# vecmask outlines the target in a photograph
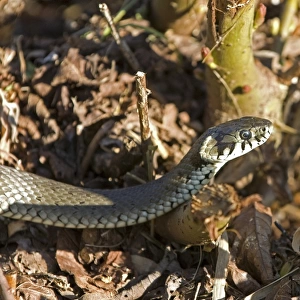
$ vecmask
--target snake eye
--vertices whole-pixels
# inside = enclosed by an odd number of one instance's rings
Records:
[[[239,134],[241,138],[241,139],[245,140],[249,140],[252,136],[252,135],[251,131],[247,130],[241,130]]]

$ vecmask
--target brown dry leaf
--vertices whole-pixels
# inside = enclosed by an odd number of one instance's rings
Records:
[[[179,273],[174,273],[169,276],[166,281],[166,290],[168,295],[168,299],[174,299],[178,298],[179,294],[178,289],[183,285],[189,284],[188,283],[188,281]]]
[[[44,144],[47,144],[52,143],[58,140],[60,133],[60,128],[57,123],[56,119],[60,118],[59,117],[58,115],[55,120],[55,118],[51,118],[51,116],[50,112],[45,103],[44,99],[34,94],[30,93],[28,97],[28,109],[33,109],[35,112],[41,123],[45,128],[46,129],[43,135],[42,139]],[[27,130],[32,134],[36,132],[38,130],[31,124],[29,124],[32,128],[29,127]],[[40,133],[37,134],[41,135]],[[36,126],[38,129],[37,125]]]
[[[0,51],[0,60],[3,67],[7,67],[9,65],[16,55],[16,51],[14,49],[6,48],[2,48],[1,46]]]
[[[131,270],[128,268],[131,264],[130,254],[122,251],[115,251],[111,250],[108,254],[106,258],[105,263],[101,265],[100,269],[96,273],[100,274],[94,278],[98,286],[103,287],[112,291],[124,285],[127,281],[127,280],[131,273]],[[102,283],[99,285],[99,278]]]
[[[45,119],[45,125],[47,125],[49,129],[50,133],[46,134],[48,135],[43,136],[43,143],[46,145],[54,142],[58,140],[60,133],[60,128],[57,124],[56,120],[54,119]]]
[[[0,287],[1,285],[0,294],[0,299],[10,300],[14,300],[16,298],[14,297],[16,294],[16,280],[17,276],[16,272],[7,272],[4,276],[4,271],[3,273],[2,268],[0,268]]]
[[[60,128],[57,123],[56,119],[52,118],[49,110],[45,104],[44,99],[34,94],[30,93],[28,96],[28,103],[27,105],[29,110],[34,110],[41,123],[44,127],[46,129],[42,138],[44,144],[48,144],[54,142],[59,139],[60,132]],[[35,139],[40,138],[41,134],[38,130],[38,126],[33,121],[29,119],[26,127],[26,123],[23,125],[31,135],[36,135]]]
[[[112,296],[115,295],[103,290],[98,292],[92,293],[87,293],[83,295],[80,299],[81,300],[100,300],[98,299],[107,300],[112,300],[116,299]]]
[[[38,125],[30,118],[26,116],[20,115],[19,120],[19,126],[27,131],[30,137],[34,140],[40,140],[41,138],[41,134],[38,128]]]
[[[179,270],[170,274],[167,279],[166,279],[163,299],[185,300],[198,298],[200,296],[211,294],[213,286],[212,270],[208,270],[205,268],[199,268],[198,270],[192,269]],[[198,290],[194,288],[198,283]],[[153,299],[152,297],[148,299]]]
[[[4,0],[6,1],[0,1],[0,27],[1,45],[7,44],[11,42],[13,37],[14,27],[15,21],[17,17],[21,14],[24,9],[25,5],[25,1],[24,0],[20,0],[12,1]]]
[[[49,236],[47,231],[39,231],[38,226],[36,227],[33,226],[29,228],[31,232],[24,232],[19,231],[9,238],[9,244],[17,243],[18,247],[12,255],[12,260],[15,266],[19,272],[29,274],[40,273],[57,272],[57,265],[54,258],[54,252],[49,250],[49,247],[52,247],[51,237]],[[45,227],[40,226],[41,228]]]
[[[27,278],[25,282],[19,285],[17,290],[19,294],[23,295],[24,299],[37,300],[41,299],[50,300],[55,300],[58,298],[57,297],[52,289],[37,285]]]
[[[43,253],[42,251],[38,252],[32,250],[29,254],[26,250],[17,250],[16,254],[13,259],[15,265],[22,273],[26,272],[27,274],[38,273],[45,273],[49,271],[48,268],[47,261],[44,259],[43,254],[45,255],[48,253]],[[49,259],[48,257],[47,260]]]
[[[272,218],[271,209],[266,207],[259,202],[256,202],[242,210],[240,215],[232,222],[232,227],[236,234],[231,251],[232,256],[231,260],[236,261],[237,266],[241,269],[246,271],[255,279],[264,284],[268,283],[274,278],[272,268],[272,260],[270,256],[270,240],[272,232],[271,223],[272,225]]]
[[[230,261],[228,265],[229,275],[230,273],[230,278],[241,292],[245,295],[251,294],[257,290],[262,286],[246,272],[237,267],[234,261]]]
[[[118,292],[118,293],[113,300],[130,299],[139,299],[144,296],[145,292],[149,289],[150,285],[152,288],[155,287],[155,283],[160,280],[163,276],[163,272],[168,270],[169,271],[173,269],[172,264],[175,259],[175,253],[169,250],[171,249],[166,249],[164,256],[155,269],[151,273],[140,276],[131,281],[125,288]],[[177,267],[177,262],[175,262],[175,263]],[[149,298],[152,299],[154,298]]]
[[[36,299],[30,297],[34,296],[37,299],[59,299],[54,295],[53,288],[62,295],[68,299],[74,299],[75,295],[66,277],[62,276],[57,276],[50,273],[39,273],[33,274],[30,277],[21,275],[17,277],[20,283],[18,287],[18,291],[24,294],[25,299]]]
[[[289,220],[292,221],[299,222],[300,220],[300,207],[297,206],[292,203],[288,204],[284,205],[286,206],[281,207],[280,212],[280,213],[284,214],[284,217]]]
[[[127,266],[131,265],[130,257],[129,253],[127,253],[120,251],[110,251],[107,256],[104,264],[101,264],[100,268],[98,269],[95,268],[95,273],[100,275],[96,275],[93,279],[96,285],[101,289],[107,290],[112,293],[122,287],[128,282],[128,278],[133,276],[130,276],[132,272]]]
[[[78,242],[76,238],[76,232],[68,230],[63,230],[59,232],[56,255],[57,262],[61,270],[73,275],[76,283],[81,289],[87,292],[94,292],[98,290],[94,284],[94,280],[90,277],[82,265],[80,264],[76,258],[78,249]]]
[[[118,82],[112,82],[102,83],[100,86],[100,93],[101,97],[105,98],[106,97],[119,97],[125,90],[125,86],[124,82],[116,81]]]
[[[49,110],[45,104],[43,98],[39,97],[39,96],[32,93],[31,92],[28,96],[28,100],[27,106],[29,110],[34,110],[39,118],[42,120],[50,118],[51,115]]]
[[[179,127],[176,122],[178,117],[178,109],[175,105],[171,103],[172,104],[166,104],[164,109],[165,113],[163,115],[163,124],[167,129],[168,127],[168,135],[169,139],[166,141],[170,141],[170,139],[175,139],[182,143],[188,141],[186,142],[190,142],[190,137],[183,132]]]
[[[18,103],[11,103],[7,101],[6,97],[4,92],[0,88],[0,115],[1,131],[0,148],[1,152],[0,153],[0,157],[8,160],[9,153],[11,152],[11,143],[14,143],[18,141],[18,135],[17,126],[19,121],[20,109]]]
[[[70,48],[66,57],[64,58],[56,75],[51,82],[52,86],[57,86],[61,84],[65,84],[67,82],[74,82],[78,84],[97,86],[101,83],[97,80],[88,79],[86,75],[88,73],[87,70],[90,66],[87,66],[87,62],[79,53],[79,48]]]
[[[52,65],[43,65],[38,68],[36,68],[35,73],[32,79],[32,84],[34,88],[38,95],[44,98],[45,97],[49,95],[52,95],[53,93],[54,88],[53,87],[50,83],[52,81],[53,77],[57,72],[57,67]]]
[[[295,232],[293,236],[292,245],[293,250],[299,254],[300,254],[300,228],[298,228]]]
[[[108,291],[111,293],[124,286],[131,274],[132,264],[130,254],[127,252],[114,250],[108,251],[108,247],[114,247],[124,241],[124,238],[118,230],[108,230],[84,229],[80,245],[85,245],[80,251],[78,257],[80,261],[88,266],[92,274],[97,274],[93,278],[93,283],[99,288],[98,292],[103,289]]]
[[[17,233],[17,232],[24,231],[26,228],[26,223],[27,222],[18,220],[15,222],[11,222],[7,225],[7,229],[8,237],[10,237]]]
[[[127,255],[122,251],[112,251],[114,250],[110,251],[106,259],[106,264],[109,265],[114,265],[119,267],[121,266],[128,265],[128,262],[129,256]]]

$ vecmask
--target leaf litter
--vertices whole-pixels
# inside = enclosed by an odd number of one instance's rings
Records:
[[[90,188],[118,188],[140,183],[147,180],[147,175],[141,163],[139,118],[136,109],[137,97],[135,91],[133,72],[126,63],[117,45],[109,38],[101,42],[99,34],[95,28],[95,18],[103,23],[102,17],[95,11],[91,18],[81,18],[82,28],[88,34],[80,36],[75,32],[53,38],[41,35],[27,37],[20,40],[26,63],[26,81],[22,82],[19,59],[11,46],[1,48],[0,74],[1,78],[1,162],[60,181]],[[213,288],[216,251],[200,253],[197,245],[186,250],[180,245],[156,236],[154,241],[149,232],[149,227],[145,225],[115,230],[67,230],[13,221],[8,229],[5,223],[1,223],[1,233],[0,264],[5,274],[16,275],[16,295],[24,299],[107,299],[194,299],[195,295],[210,296]],[[157,132],[157,136],[162,148],[154,154],[153,162],[157,176],[167,172],[178,163],[197,137],[203,132],[202,119],[205,95],[205,83],[193,75],[202,73],[198,55],[203,44],[195,39],[169,34],[169,42],[176,43],[176,52],[173,44],[147,34],[141,29],[124,26],[120,31],[145,72],[152,93],[149,97],[149,117]],[[230,261],[228,266],[227,291],[228,297],[243,297],[275,281],[278,277],[283,265],[289,262],[287,272],[295,265],[299,264],[299,258],[292,250],[290,236],[281,234],[271,225],[275,217],[284,221],[283,215],[272,216],[271,210],[263,205],[259,196],[250,196],[243,201],[245,208],[235,211],[236,217],[230,225]],[[274,299],[290,293],[291,282],[299,284],[299,273],[287,279],[272,292]],[[87,157],[88,150],[95,136],[103,127],[107,128],[95,142],[91,152]],[[283,225],[299,227],[299,216]],[[225,174],[226,182],[237,182],[233,174]],[[281,212],[290,217],[291,213],[287,208]],[[87,167],[84,172],[82,163],[85,159]],[[180,64],[178,57],[181,47],[182,51]],[[242,169],[238,179],[245,175]],[[94,37],[89,40],[88,33]]]

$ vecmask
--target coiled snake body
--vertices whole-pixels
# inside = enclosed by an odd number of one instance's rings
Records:
[[[272,131],[272,123],[264,119],[252,117],[246,117],[230,121],[209,129],[196,141],[190,150],[173,170],[161,178],[143,185],[114,190],[87,190],[58,182],[5,166],[0,166],[0,215],[11,218],[19,219],[61,227],[82,228],[108,228],[128,226],[148,221],[164,214],[170,211],[182,203],[191,199],[192,195],[196,194],[204,185],[208,184],[210,180],[227,161],[242,155],[263,144],[269,137]]]

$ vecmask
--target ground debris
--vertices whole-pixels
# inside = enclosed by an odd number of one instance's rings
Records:
[[[18,38],[18,51],[14,43],[0,49],[0,112],[1,126],[0,155],[1,163],[36,173],[43,176],[82,187],[110,189],[135,185],[147,181],[147,174],[143,165],[134,73],[124,58],[118,46],[110,36],[104,36],[105,20],[98,12],[98,1],[44,1],[28,0],[31,4],[20,18],[16,31],[25,38]],[[67,230],[22,222],[11,222],[9,226],[0,220],[0,267],[4,274],[0,274],[0,286],[14,292],[14,296],[26,299],[148,299],[192,299],[212,296],[215,272],[213,268],[218,251],[214,247],[203,253],[198,245],[186,249],[181,245],[157,235],[153,238],[147,225],[114,230]],[[205,201],[208,212],[217,211],[213,217],[204,216],[208,239],[217,240],[217,221],[225,217],[234,210],[229,228],[231,239],[226,291],[228,297],[244,297],[276,281],[278,277],[286,274],[299,264],[299,256],[293,251],[290,232],[300,227],[299,214],[299,142],[294,135],[292,165],[288,171],[285,162],[274,160],[274,144],[263,153],[253,151],[242,168],[238,159],[222,171],[218,180],[232,184],[239,191],[239,198],[230,186],[228,196],[219,197],[217,206],[209,199]],[[175,36],[171,31],[164,36],[152,30],[148,21],[134,19],[135,10],[128,12],[119,29],[119,34],[127,43],[147,76],[147,85],[151,92],[149,96],[149,118],[158,148],[153,157],[153,164],[157,178],[169,171],[178,163],[197,137],[204,131],[203,120],[207,84],[203,79],[204,69],[200,61],[205,29],[201,29],[200,38]],[[278,284],[267,299],[272,299],[279,295],[297,296],[293,287],[300,282],[297,273]],[[294,102],[290,105],[295,108],[294,125],[300,120],[297,116],[299,97],[296,92]],[[115,15],[123,1],[111,1],[110,11]],[[266,203],[270,197],[278,199],[272,214]],[[270,43],[270,39],[263,30],[260,34],[260,45]],[[75,17],[67,18],[66,8],[80,12]],[[272,226],[272,217],[282,225],[283,232]],[[294,43],[299,44],[299,35],[295,30]],[[241,197],[259,192],[262,196]],[[286,144],[280,151],[292,151]],[[300,47],[292,47],[291,52],[299,52]],[[298,248],[298,234],[293,242]],[[293,187],[294,198],[287,183]],[[8,1],[0,1],[0,7]]]

